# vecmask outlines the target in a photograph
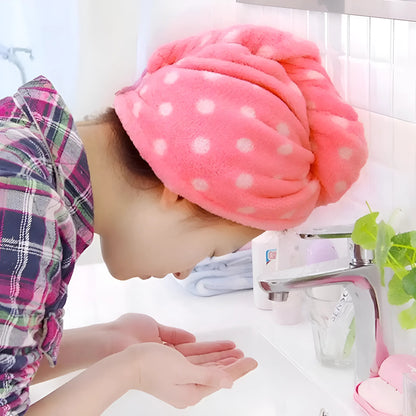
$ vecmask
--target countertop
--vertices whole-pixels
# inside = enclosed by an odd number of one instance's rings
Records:
[[[233,334],[235,328],[246,327],[258,332],[310,380],[318,384],[320,388],[333,398],[343,403],[348,409],[348,415],[364,415],[353,399],[354,379],[353,369],[326,368],[319,364],[315,357],[311,327],[307,320],[299,324],[291,326],[277,325],[274,320],[272,312],[257,309],[253,302],[253,295],[251,290],[242,291],[210,297],[197,297],[188,292],[170,275],[162,279],[118,281],[111,277],[104,264],[98,264],[77,266],[69,286],[68,300],[65,309],[64,325],[66,329],[110,321],[127,312],[146,313],[163,324],[183,328],[197,335],[210,333]],[[68,379],[71,375],[36,385],[31,388],[31,401],[36,401]],[[226,400],[227,395],[222,395],[222,400]]]

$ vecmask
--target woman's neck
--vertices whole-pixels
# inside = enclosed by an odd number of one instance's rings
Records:
[[[116,190],[118,185],[117,181],[119,176],[116,172],[115,159],[111,157],[110,144],[112,132],[110,126],[105,123],[81,122],[77,124],[77,129],[85,149],[90,173],[94,204],[94,231],[99,234],[103,232],[108,219],[112,212],[112,201],[114,201],[112,194]]]

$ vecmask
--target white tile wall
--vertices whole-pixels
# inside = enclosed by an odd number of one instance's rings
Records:
[[[344,198],[334,207],[320,209],[310,218],[312,223],[343,221],[353,220],[356,216],[366,212],[365,201],[368,200],[374,210],[379,210],[387,218],[393,209],[399,207],[405,210],[410,219],[409,226],[416,227],[416,216],[412,217],[416,201],[416,22],[412,22],[328,13],[302,11],[271,7],[249,6],[237,3],[238,15],[247,22],[265,23],[284,30],[289,30],[316,43],[321,51],[323,63],[340,94],[355,107],[365,128],[369,147],[369,161],[358,182]]]

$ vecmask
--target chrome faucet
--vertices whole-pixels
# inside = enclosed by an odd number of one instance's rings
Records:
[[[381,284],[379,270],[373,261],[374,253],[355,244],[351,241],[352,226],[326,228],[318,229],[305,233],[298,233],[300,237],[305,239],[324,238],[347,238],[350,254],[348,258],[333,260],[295,268],[268,273],[260,277],[260,285],[268,294],[270,300],[281,302],[287,300],[289,292],[294,289],[315,287],[331,284],[341,284],[345,286],[352,298],[355,312],[356,330],[356,356],[355,365],[357,383],[377,374],[381,363],[388,357],[389,353],[385,343],[385,339],[391,340],[391,330],[386,320],[382,319],[381,302]]]

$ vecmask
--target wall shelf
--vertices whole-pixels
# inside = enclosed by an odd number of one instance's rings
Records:
[[[325,0],[235,0],[239,3],[254,4],[265,6],[273,6],[287,8],[326,12],[341,13],[355,15],[368,16],[412,21],[416,21],[416,0]]]

